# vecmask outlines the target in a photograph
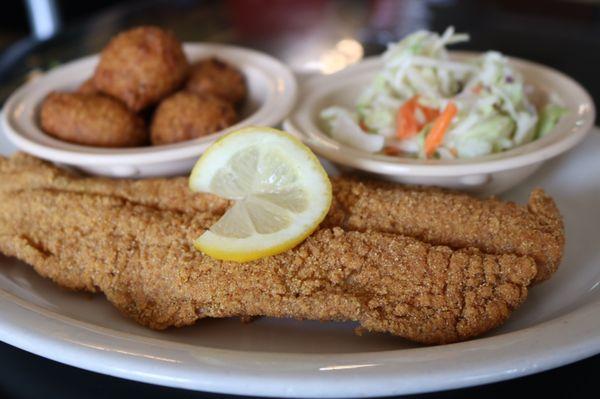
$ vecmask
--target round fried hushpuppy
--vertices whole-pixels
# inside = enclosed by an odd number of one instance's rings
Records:
[[[186,89],[198,94],[212,94],[238,105],[247,96],[247,89],[245,79],[242,73],[236,68],[216,58],[209,59],[200,61],[192,65],[190,69],[190,75],[186,85]]]
[[[199,95],[186,91],[181,91],[162,101],[156,109],[151,126],[151,142],[155,145],[168,144],[193,139],[217,132],[230,126],[236,122],[237,116],[232,104],[218,97],[211,95]]]
[[[86,80],[77,88],[76,93],[85,94],[97,94],[98,92],[93,82],[93,78],[90,78]]]
[[[98,94],[65,93],[53,92],[48,95],[41,106],[40,119],[42,129],[48,134],[62,140],[73,143],[99,147],[130,147],[142,145],[147,143],[148,135],[143,120],[119,101],[110,97]]]
[[[180,42],[172,33],[156,27],[138,27],[119,34],[112,39],[102,52],[99,63],[93,76],[94,84],[98,90],[121,100],[131,109],[137,112],[157,102],[176,90],[183,82],[187,76],[189,66]]]

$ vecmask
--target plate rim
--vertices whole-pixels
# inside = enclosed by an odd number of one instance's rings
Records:
[[[11,293],[0,289],[0,340],[29,352],[69,365],[112,376],[149,383],[187,389],[231,394],[294,397],[367,397],[429,392],[483,384],[527,375],[556,367],[600,353],[600,317],[600,297],[566,314],[520,330],[443,346],[345,354],[298,354],[232,350],[205,347],[141,336],[74,319],[22,299]],[[464,353],[486,352],[466,366],[459,367],[458,362]],[[530,349],[520,351],[518,357],[504,350],[507,344]],[[178,358],[171,359],[161,352],[178,352]],[[66,327],[70,337],[59,335]],[[492,364],[484,360],[492,356],[496,359]],[[420,370],[406,370],[418,364]],[[397,375],[403,375],[405,380],[399,380]],[[452,356],[459,349],[459,356]],[[119,348],[132,347],[136,350]]]

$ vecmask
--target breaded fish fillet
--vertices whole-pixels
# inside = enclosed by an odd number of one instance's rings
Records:
[[[436,245],[444,245],[453,248],[473,247],[490,254],[504,254],[511,253],[533,257],[539,269],[534,282],[546,280],[555,272],[562,258],[564,247],[564,230],[562,218],[553,200],[540,189],[533,190],[526,207],[494,198],[479,199],[463,193],[433,188],[411,187],[377,181],[363,181],[341,177],[333,179],[334,200],[328,216],[321,227],[340,227],[345,230],[360,231],[371,230],[406,235]],[[17,155],[3,167],[7,172],[21,176],[15,181],[23,185],[119,196],[131,201],[154,207],[192,213],[203,212],[208,220],[215,221],[229,208],[229,202],[209,194],[195,194],[188,191],[186,178],[164,179],[150,179],[134,181],[94,178],[80,179],[35,158],[24,155]]]
[[[530,256],[536,261],[539,269],[534,282],[546,280],[557,270],[563,255],[565,238],[562,218],[553,200],[541,189],[533,190],[525,207],[495,198],[479,199],[464,193],[432,188],[407,187],[385,182],[363,182],[353,179],[337,179],[334,184],[334,194],[337,204],[343,209],[341,226],[345,229],[361,231],[372,230],[402,234],[430,243],[449,246],[453,248],[474,247],[486,253],[497,254],[511,253]]]
[[[427,344],[447,343],[471,338],[499,325],[526,299],[527,288],[538,271],[532,258],[513,254],[489,255],[472,248],[459,250],[428,244],[413,238],[377,231],[346,231],[339,227],[321,229],[295,248],[282,254],[243,264],[214,260],[193,249],[192,242],[226,209],[227,201],[209,201],[206,196],[188,197],[184,184],[165,180],[134,182],[94,179],[78,179],[32,158],[20,155],[10,160],[0,159],[0,252],[32,264],[37,272],[68,288],[102,292],[123,313],[152,328],[188,325],[203,317],[266,316],[324,320],[355,320],[368,330],[387,332]],[[191,204],[195,212],[181,206],[181,201]]]

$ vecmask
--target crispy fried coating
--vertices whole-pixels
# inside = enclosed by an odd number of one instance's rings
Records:
[[[132,112],[119,101],[104,95],[94,94],[66,93],[53,92],[48,95],[42,104],[40,112],[40,123],[43,130],[48,134],[62,140],[78,144],[101,147],[129,147],[142,145],[147,142],[148,136],[143,120]]]
[[[482,200],[464,193],[432,188],[403,187],[392,183],[360,181],[353,179],[337,179],[334,184],[335,201],[343,210],[342,225],[345,229],[361,231],[372,230],[395,233],[411,236],[423,241],[457,248],[474,247],[484,252],[495,254],[512,253],[531,256],[538,265],[537,283],[547,279],[556,271],[561,261],[565,243],[563,220],[553,200],[541,189],[533,190],[526,206],[491,198]]]
[[[377,181],[361,180],[341,177],[332,179],[334,196],[331,210],[321,226],[332,228],[340,227],[346,230],[366,231],[371,230],[412,236],[435,245],[445,245],[454,248],[475,247],[486,253],[499,254],[513,253],[534,258],[538,269],[534,283],[548,279],[557,270],[563,255],[565,238],[562,218],[553,200],[541,188],[533,191],[526,206],[500,200],[495,198],[479,199],[463,193],[433,188],[419,188]],[[215,221],[229,208],[229,201],[208,194],[192,193],[187,189],[187,178],[163,179],[150,179],[134,181],[116,181],[98,178],[88,179],[73,179],[69,175],[34,158],[21,156],[12,162],[19,165],[20,180],[26,181],[30,186],[74,190],[85,190],[104,195],[116,195],[142,204],[180,212],[212,214],[209,219]]]
[[[177,89],[184,81],[187,75],[189,66],[180,42],[171,32],[152,26],[142,26],[121,33],[114,37],[104,49],[101,54],[100,60],[93,77],[94,85],[101,91],[121,100],[133,111],[137,112],[157,102]]]
[[[214,57],[209,59],[199,61],[193,64],[190,69],[190,74],[186,86],[187,90],[200,94],[212,94],[224,99],[234,104],[238,104],[244,100],[247,94],[247,89],[245,79],[242,73],[236,68]]]
[[[77,88],[76,93],[83,94],[98,94],[99,92],[95,86],[93,80],[93,78],[90,78],[86,80]]]
[[[168,144],[197,138],[220,131],[234,124],[237,118],[235,110],[230,103],[218,97],[208,94],[199,95],[186,91],[180,91],[162,101],[154,113],[151,125],[151,140],[154,145]]]
[[[444,246],[433,246],[410,237],[374,231],[346,231],[339,227],[321,229],[295,248],[282,254],[243,264],[214,260],[195,250],[192,243],[214,220],[215,212],[183,212],[176,210],[178,200],[155,198],[155,203],[136,201],[119,193],[147,188],[147,192],[134,194],[147,199],[165,190],[167,179],[140,183],[102,179],[78,179],[29,157],[17,156],[11,160],[0,158],[0,251],[32,264],[37,272],[65,287],[103,293],[123,313],[152,328],[189,325],[204,317],[266,316],[324,320],[356,320],[366,329],[390,333],[426,344],[440,344],[472,338],[501,324],[526,298],[529,284],[536,274],[536,265],[532,258],[514,255],[486,255],[475,249],[454,250]]]

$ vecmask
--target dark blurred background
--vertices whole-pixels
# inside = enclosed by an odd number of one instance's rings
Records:
[[[500,0],[492,1],[460,0],[377,0],[356,1],[304,0],[242,0],[200,1],[184,0],[129,2],[122,1],[26,0],[6,2],[0,17],[0,102],[6,98],[31,70],[44,70],[63,62],[99,51],[115,33],[127,27],[142,24],[157,24],[175,31],[182,40],[228,42],[255,48],[275,55],[300,72],[333,72],[363,56],[381,52],[388,41],[395,40],[416,29],[426,28],[441,31],[450,24],[471,34],[471,42],[460,47],[475,50],[496,49],[511,55],[522,57],[550,65],[576,78],[596,97],[600,94],[600,83],[594,65],[598,65],[600,49],[600,1],[580,0]]]

